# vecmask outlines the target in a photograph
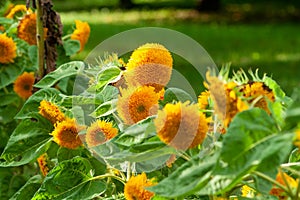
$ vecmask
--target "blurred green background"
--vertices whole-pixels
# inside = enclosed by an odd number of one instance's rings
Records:
[[[55,9],[60,13],[66,31],[74,26],[74,20],[77,19],[89,22],[91,29],[91,35],[84,51],[72,59],[84,59],[93,48],[107,38],[123,31],[134,28],[151,26],[168,28],[182,32],[199,42],[208,52],[219,67],[230,62],[233,69],[243,68],[245,70],[259,68],[260,74],[266,73],[277,81],[287,93],[291,94],[294,88],[300,86],[300,0],[275,0],[271,1],[263,0],[152,0],[133,0],[129,3],[125,0],[100,0],[53,0]],[[191,83],[195,86],[202,85],[202,80],[189,70],[188,63],[179,57],[175,57],[175,64],[184,75],[188,75]],[[24,3],[25,0],[20,0],[16,2]]]

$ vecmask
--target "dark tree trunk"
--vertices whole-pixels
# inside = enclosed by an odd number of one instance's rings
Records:
[[[125,9],[130,9],[134,7],[134,2],[133,4],[132,0],[119,0],[119,7]]]
[[[198,0],[197,9],[199,11],[210,11],[215,12],[220,10],[221,6],[221,1],[219,0]]]

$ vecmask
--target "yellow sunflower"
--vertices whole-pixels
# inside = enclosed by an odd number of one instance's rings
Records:
[[[117,106],[117,110],[119,115],[124,122],[126,124],[130,125],[157,113],[158,107],[158,101],[160,98],[161,93],[156,93],[153,87],[147,86],[141,86],[143,87],[136,88],[124,89],[120,89],[121,93],[118,98]]]
[[[42,100],[40,103],[39,110],[39,114],[40,114],[45,118],[49,120],[52,124],[55,124],[57,122],[61,122],[65,120],[66,118],[64,114],[65,113],[62,113],[60,109],[54,104],[45,100]]]
[[[20,21],[18,27],[18,36],[19,38],[24,40],[25,41],[29,44],[31,45],[35,45],[37,44],[36,35],[36,15],[35,13],[31,13],[24,16]]]
[[[131,56],[127,64],[127,71],[123,74],[126,80],[130,86],[137,86],[146,85],[155,87],[157,92],[161,90],[169,81],[171,77],[173,61],[172,57],[169,51],[162,45],[154,43],[148,43],[141,46],[134,51]]]
[[[80,53],[83,49],[88,40],[90,33],[90,27],[88,23],[87,22],[83,22],[79,20],[75,20],[76,29],[74,31],[71,36],[71,39],[76,40],[78,40],[80,43],[80,49],[79,51]]]
[[[241,98],[237,95],[237,91],[236,91],[238,87],[236,83],[232,82],[224,83],[217,77],[213,77],[208,74],[210,73],[207,73],[208,87],[213,103],[214,101],[214,106],[215,114],[217,114],[218,118],[222,120],[223,122],[224,127],[228,127],[233,118],[237,113],[242,111],[248,109],[248,107],[247,103],[243,102]]]
[[[14,87],[13,88],[16,93],[22,98],[25,99],[29,98],[32,94],[33,85],[35,81],[35,77],[33,72],[24,72],[24,73],[17,77],[17,78],[14,83]]]
[[[44,175],[42,176],[46,176],[47,175],[49,171],[48,162],[48,157],[47,153],[42,154],[38,159],[37,157],[37,160],[41,173]]]
[[[298,187],[299,181],[300,180],[296,180],[284,172],[281,172],[279,171],[276,177],[276,181],[280,184],[284,186],[288,186],[286,185],[288,184],[290,188],[295,189]],[[280,200],[284,200],[288,199],[288,197],[285,193],[284,190],[276,186],[272,186],[274,187],[270,190],[270,194],[274,196],[277,196]]]
[[[267,102],[266,98],[272,102],[276,101],[275,100],[275,97],[273,91],[267,86],[262,82],[251,82],[242,86],[241,92],[243,93],[243,96],[247,98],[250,104],[251,103],[255,101],[256,101],[254,104],[255,107],[258,107],[263,109],[269,113],[271,111],[269,111]]]
[[[87,128],[86,137],[85,139],[88,146],[88,147],[92,147],[102,144],[111,139],[115,137],[118,133],[118,129],[113,127],[113,126],[112,122],[108,122],[100,120],[98,120],[93,123],[92,123],[90,127]]]
[[[163,109],[158,111],[157,117],[154,122],[156,128],[157,134],[161,141],[177,149],[185,150],[186,149],[195,147],[202,143],[205,137],[208,130],[207,122],[204,114],[198,110],[198,105],[187,102],[183,103],[179,102],[175,104],[167,104]]]
[[[4,16],[7,18],[12,18],[10,19],[15,18],[13,17],[19,13],[24,13],[29,12],[27,13],[32,13],[31,9],[27,9],[25,5],[16,5],[11,9],[10,9],[9,13],[6,15]]]
[[[156,184],[153,180],[148,180],[146,174],[144,173],[141,174],[136,176],[132,176],[127,182],[125,185],[124,189],[124,193],[126,200],[150,200],[154,195],[155,194],[151,192],[146,190],[145,187],[147,187],[152,186]]]
[[[55,128],[53,132],[51,134],[53,137],[55,142],[61,146],[66,148],[73,149],[74,149],[82,145],[82,142],[79,135],[78,134],[83,128],[76,123],[75,119],[66,118],[64,121],[58,122],[55,124]]]
[[[6,36],[6,34],[0,34],[0,63],[3,64],[13,63],[14,62],[14,58],[17,56],[16,52],[17,48],[15,43],[12,38]]]
[[[203,110],[207,109],[209,105],[210,92],[206,90],[207,91],[201,92],[201,93],[198,97],[198,104],[200,109]]]
[[[255,197],[255,190],[250,187],[246,185],[243,185],[241,189],[242,195],[242,197],[246,197],[251,198]]]

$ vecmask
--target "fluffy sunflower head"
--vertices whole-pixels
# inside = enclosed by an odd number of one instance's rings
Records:
[[[299,180],[296,180],[284,172],[279,171],[276,177],[276,181],[280,184],[284,186],[287,186],[288,183],[289,187],[289,188],[293,189],[292,190],[297,188],[298,184],[299,184]],[[286,200],[289,197],[285,194],[284,190],[276,186],[272,186],[274,187],[270,190],[270,194],[274,196],[276,196],[280,199]]]
[[[129,85],[136,86],[146,85],[155,87],[157,91],[161,90],[169,81],[171,77],[173,61],[172,57],[169,51],[162,45],[154,43],[148,43],[141,46],[134,51],[131,56],[127,64],[127,70],[124,74],[124,76]]]
[[[17,77],[17,78],[14,83],[14,87],[13,88],[16,93],[22,98],[25,99],[29,98],[32,94],[32,91],[35,80],[35,77],[33,72],[24,72],[24,73]]]
[[[112,122],[108,122],[100,120],[98,120],[93,123],[92,123],[90,127],[87,128],[86,137],[85,139],[88,146],[88,147],[92,147],[102,144],[111,139],[115,137],[118,133],[118,129],[113,127],[113,126]]]
[[[151,192],[146,190],[145,187],[147,187],[152,186],[156,184],[153,180],[148,180],[146,174],[144,173],[141,174],[136,176],[132,176],[127,182],[125,185],[124,189],[124,193],[126,200],[150,200],[154,195],[155,194]]]
[[[40,114],[45,118],[49,120],[52,124],[55,124],[57,122],[61,122],[65,120],[66,118],[65,116],[58,107],[58,106],[52,103],[45,100],[42,100],[40,103],[39,110],[39,114]]]
[[[25,5],[16,5],[10,9],[7,15],[4,16],[7,18],[11,18],[11,19],[13,18],[20,13],[22,13],[23,14],[29,12],[27,13],[32,13],[31,9],[27,9]]]
[[[3,64],[13,63],[14,62],[14,58],[17,56],[16,52],[17,48],[15,43],[12,38],[6,36],[6,34],[0,34],[0,63]]]
[[[20,21],[18,27],[18,37],[23,40],[27,42],[27,43],[31,45],[35,45],[37,44],[36,37],[36,15],[35,13],[31,13],[24,16]]]
[[[118,98],[117,106],[117,110],[119,115],[124,122],[126,124],[130,125],[157,113],[158,107],[158,101],[160,98],[160,93],[156,93],[154,88],[150,86],[141,86],[143,87],[125,89],[121,89],[121,93]]]
[[[37,160],[41,173],[44,175],[42,176],[46,176],[49,171],[48,162],[48,157],[47,153],[42,154],[39,158],[38,156]]]
[[[249,103],[250,103],[254,102],[254,106],[257,107],[261,108],[268,112],[269,112],[267,101],[266,99],[273,102],[275,101],[275,97],[273,91],[267,86],[262,82],[250,82],[246,84],[241,88],[241,92],[243,93],[243,96],[247,98]]]
[[[198,105],[187,102],[183,103],[179,102],[175,104],[167,104],[163,109],[158,111],[157,117],[154,121],[158,137],[165,143],[177,149],[185,150],[186,149],[195,147],[202,143],[206,135],[208,128],[207,121],[204,114],[199,111]]]
[[[79,52],[83,50],[84,47],[88,40],[90,33],[90,27],[88,23],[87,22],[83,22],[79,20],[75,20],[76,29],[74,31],[71,36],[71,39],[76,40],[78,40],[80,43],[80,48]]]
[[[74,149],[82,145],[82,142],[79,135],[78,134],[83,128],[76,123],[75,119],[66,118],[64,121],[58,122],[55,124],[55,128],[53,132],[51,134],[53,137],[55,142],[61,146],[66,148],[73,149]]]

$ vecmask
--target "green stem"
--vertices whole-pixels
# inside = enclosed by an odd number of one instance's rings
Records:
[[[34,0],[36,1],[37,11],[36,10],[37,15],[36,32],[37,35],[36,35],[38,51],[38,70],[37,74],[38,76],[38,80],[42,79],[42,78],[44,75],[45,66],[44,65],[44,53],[45,49],[44,42],[44,31],[42,18],[43,14],[43,11],[41,5],[41,0]]]
[[[125,181],[121,178],[117,176],[110,174],[103,174],[105,175],[101,175],[93,177],[90,179],[88,180],[95,180],[99,179],[112,178],[119,181],[123,184],[125,185]]]
[[[291,193],[290,192],[286,187],[277,182],[277,181],[262,173],[257,171],[255,171],[252,173],[270,182],[283,190],[285,190],[283,191],[291,197],[293,197],[293,194]]]

